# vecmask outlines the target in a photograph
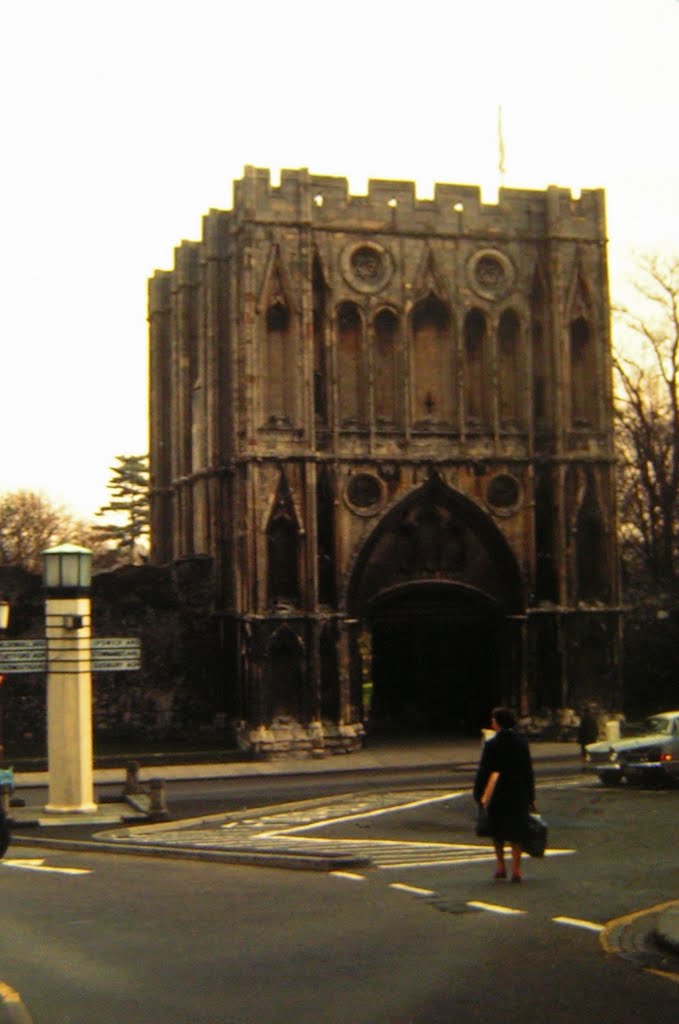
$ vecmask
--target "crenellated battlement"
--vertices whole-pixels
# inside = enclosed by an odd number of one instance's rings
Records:
[[[498,203],[483,203],[479,187],[462,184],[436,183],[433,199],[417,199],[415,183],[410,181],[370,179],[367,195],[350,195],[347,178],[309,174],[307,169],[281,171],[280,185],[272,187],[269,169],[246,166],[243,178],[234,183],[233,213],[240,220],[305,223],[318,228],[388,232],[410,232],[444,236],[481,234],[499,237],[505,233],[601,240],[605,238],[604,191],[600,189],[583,191],[578,198],[567,189],[551,186],[544,190],[500,188]]]

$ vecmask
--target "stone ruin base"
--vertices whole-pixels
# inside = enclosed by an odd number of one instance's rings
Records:
[[[340,724],[315,721],[305,725],[288,718],[278,718],[268,725],[252,729],[246,723],[242,723],[237,732],[238,747],[242,750],[250,752],[256,760],[273,760],[287,758],[322,758],[329,755],[350,753],[362,749],[365,731],[362,723]]]

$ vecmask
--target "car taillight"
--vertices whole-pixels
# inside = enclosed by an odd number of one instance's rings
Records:
[[[671,753],[661,753],[660,756],[659,760],[662,762],[671,762],[673,758]]]

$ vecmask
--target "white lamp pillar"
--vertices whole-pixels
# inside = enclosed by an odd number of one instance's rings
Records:
[[[46,593],[45,616],[47,647],[47,716],[49,795],[45,811],[53,813],[85,813],[95,811],[93,775],[91,655],[91,613],[90,592],[92,552],[85,548],[67,544],[43,551],[43,579]]]

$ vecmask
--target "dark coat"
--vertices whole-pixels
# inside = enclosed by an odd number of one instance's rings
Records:
[[[474,785],[474,800],[480,801],[491,773],[498,772],[499,776],[488,810],[493,839],[519,843],[523,841],[531,805],[535,799],[535,787],[531,756],[527,740],[512,729],[500,729],[484,746]]]
[[[585,711],[582,716],[580,724],[577,733],[577,738],[578,742],[583,748],[588,744],[596,741],[598,737],[598,726],[597,721],[591,712]]]

